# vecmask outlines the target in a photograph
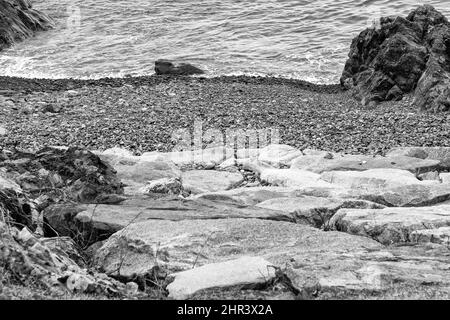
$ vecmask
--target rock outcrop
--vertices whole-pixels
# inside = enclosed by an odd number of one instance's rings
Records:
[[[414,103],[418,108],[436,111],[446,111],[450,109],[450,24],[446,17],[429,5],[424,5],[411,12],[406,18],[400,17],[390,17],[380,18],[380,29],[370,28],[360,33],[352,42],[349,55],[341,79],[341,84],[349,89],[353,88],[364,104],[374,101],[398,100],[408,93],[414,92]]]
[[[26,228],[24,228],[20,231],[0,221],[0,260],[2,268],[2,272],[9,272],[14,275],[15,281],[24,281],[31,280],[49,290],[66,290],[76,293],[90,293],[97,294],[101,293],[107,295],[122,296],[126,296],[126,289],[125,285],[103,274],[88,272],[87,269],[81,267],[72,259],[74,254],[79,255],[73,250],[68,251],[61,249],[61,243],[67,243],[67,239],[61,239],[56,247],[44,239],[39,239]]]
[[[103,161],[96,155],[84,149],[74,147],[65,149],[51,148],[45,148],[36,152],[31,153],[23,152],[16,152],[6,156],[3,162],[0,158],[0,166],[6,169],[4,175],[13,180],[25,191],[31,195],[36,197],[42,194],[42,192],[51,193],[52,198],[65,199],[88,203],[109,203],[108,196],[123,194],[123,187],[121,182],[116,175],[116,171],[107,163]]]
[[[8,47],[17,42],[21,41],[34,35],[38,31],[44,31],[53,28],[54,24],[51,18],[45,14],[34,9],[33,9],[29,0],[0,0],[0,51]]]
[[[37,276],[38,282],[50,288],[59,287],[69,291],[130,297],[187,298],[270,298],[334,298],[339,296],[396,297],[400,291],[407,299],[432,287],[433,296],[448,295],[449,284],[450,185],[440,178],[428,180],[420,172],[427,171],[437,177],[444,176],[447,149],[396,149],[386,158],[367,158],[323,152],[305,152],[283,145],[272,145],[263,149],[237,153],[222,161],[228,165],[221,168],[220,158],[187,159],[178,152],[172,154],[155,152],[134,156],[125,150],[117,149],[94,153],[75,148],[47,149],[35,153],[5,152],[0,155],[0,241],[0,264],[7,273],[16,273],[20,280]],[[120,194],[120,177],[134,188],[145,185],[146,192]],[[102,204],[98,204],[98,196],[76,197],[85,188],[103,196],[116,191]],[[55,198],[51,186],[57,186],[70,196],[66,199]],[[44,235],[33,232],[34,221],[44,221]],[[251,170],[255,179],[250,186],[241,181]],[[39,190],[54,203],[43,207]],[[207,171],[194,163],[212,165]],[[181,191],[190,188],[191,194]],[[204,154],[213,155],[210,149]]]
[[[341,209],[331,219],[330,224],[333,229],[353,234],[371,237],[381,243],[388,245],[393,243],[404,242],[418,241],[420,237],[417,231],[430,233],[432,230],[450,226],[450,207],[446,205],[421,208],[400,208],[368,209]],[[415,239],[412,238],[412,232],[415,232]]]

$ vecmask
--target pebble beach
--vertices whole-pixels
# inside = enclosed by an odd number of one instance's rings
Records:
[[[436,114],[418,110],[411,106],[411,98],[407,97],[397,102],[385,102],[372,109],[363,106],[348,92],[343,90],[337,85],[317,85],[298,80],[245,76],[208,78],[151,76],[147,77],[90,80],[45,80],[2,77],[0,81],[2,92],[0,114],[1,124],[6,130],[5,134],[0,136],[1,147],[35,150],[45,146],[60,146],[75,145],[93,150],[102,150],[114,147],[124,147],[137,154],[150,151],[170,151],[175,146],[171,134],[178,129],[192,129],[195,121],[200,121],[205,129],[261,129],[277,127],[280,132],[281,142],[302,149],[309,148],[356,154],[383,154],[392,147],[403,146],[447,146],[450,141],[450,124],[446,113]]]

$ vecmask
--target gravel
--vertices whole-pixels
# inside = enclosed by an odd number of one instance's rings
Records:
[[[183,77],[179,78],[150,76],[133,78],[90,80],[47,80],[0,77],[0,127],[6,129],[6,134],[0,134],[0,148],[38,149],[44,146],[77,146],[100,150],[118,146],[126,148],[138,154],[148,151],[170,151],[176,142],[171,138],[173,131],[184,127],[192,130],[195,120],[202,121],[204,130],[211,128],[223,131],[227,129],[262,129],[273,127],[280,129],[281,142],[301,149],[312,148],[340,152],[367,154],[382,154],[394,146],[448,146],[450,141],[450,116],[446,113],[429,113],[411,108],[411,98],[406,98],[399,102],[385,102],[372,109],[363,106],[337,85],[323,86],[296,80],[240,76],[236,77],[201,78]]]

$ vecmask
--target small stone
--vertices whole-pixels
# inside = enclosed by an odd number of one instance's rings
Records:
[[[149,194],[153,193],[166,194],[177,195],[181,194],[183,190],[183,186],[181,182],[181,179],[177,178],[164,178],[149,182],[147,185],[140,189],[141,194]]]
[[[133,282],[128,282],[126,285],[126,293],[130,295],[134,295],[138,293],[139,291],[139,287],[137,283]]]

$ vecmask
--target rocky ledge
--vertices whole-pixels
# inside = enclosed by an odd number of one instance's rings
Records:
[[[47,16],[47,15],[32,8],[31,2],[28,0],[0,0],[0,51],[16,43],[32,36],[38,31],[44,31],[54,27],[54,23],[51,18]]]
[[[450,282],[448,272],[450,265],[450,148],[395,148],[383,156],[353,155],[308,149],[301,151],[286,145],[272,144],[260,149],[236,150],[230,153],[224,148],[163,153],[151,152],[136,156],[128,150],[117,148],[95,152],[72,148],[49,148],[35,153],[3,152],[0,165],[1,253],[2,266],[16,281],[24,282],[29,279],[41,284],[54,295],[73,292],[131,298],[147,297],[181,299],[223,298],[312,299],[345,298],[450,298]]]
[[[418,108],[434,111],[450,111],[450,24],[447,18],[429,5],[423,5],[412,12],[406,17],[388,17],[380,19],[380,28],[370,28],[363,31],[352,42],[350,52],[341,79],[341,84],[350,89],[354,89],[364,104],[368,104],[388,100],[400,100],[405,94],[414,92],[414,103]]]

